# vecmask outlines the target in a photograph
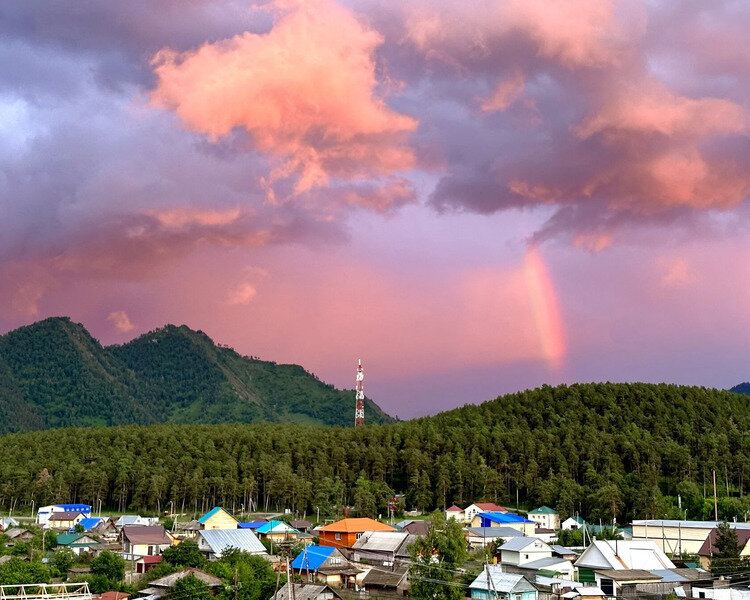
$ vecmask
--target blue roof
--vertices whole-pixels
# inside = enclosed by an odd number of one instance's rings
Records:
[[[263,534],[268,533],[280,525],[283,525],[285,531],[296,531],[296,530],[283,521],[277,520],[271,520],[271,521],[264,523],[256,529],[257,532]]]
[[[243,529],[256,529],[267,523],[267,521],[255,521],[251,522],[244,522],[238,523],[238,528]]]
[[[317,570],[333,552],[336,548],[327,546],[309,545],[292,561],[292,568],[299,570]]]
[[[512,513],[490,512],[481,512],[479,516],[490,521],[497,523],[532,523],[532,521],[518,515]]]
[[[220,507],[215,507],[212,509],[200,518],[198,519],[198,523],[204,524],[207,520],[213,516],[221,510],[224,510]]]
[[[95,517],[86,518],[82,519],[79,523],[84,529],[85,532],[92,528],[96,526],[99,522],[103,520],[102,518]]]
[[[66,512],[74,512],[91,513],[91,506],[86,504],[60,504],[55,506],[62,508]]]

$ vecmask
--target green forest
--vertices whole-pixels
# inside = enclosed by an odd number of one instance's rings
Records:
[[[556,507],[564,517],[577,511],[590,520],[675,517],[704,518],[712,516],[712,470],[717,474],[720,518],[741,518],[750,507],[746,486],[750,473],[750,397],[725,391],[672,385],[601,383],[539,388],[411,421],[349,428],[267,423],[253,424],[119,426],[110,428],[75,428],[11,434],[0,437],[0,505],[21,507],[59,501],[84,502],[114,510],[163,511],[169,503],[188,516],[219,504],[237,512],[243,507],[259,510],[289,508],[300,514],[337,515],[350,505],[361,515],[386,514],[388,499],[403,493],[405,507],[426,510],[481,500],[522,508],[543,504]]]
[[[230,348],[216,345],[202,332],[170,325],[143,335],[124,345],[104,347],[82,327],[66,318],[50,318],[0,336],[0,434],[57,427],[163,423],[286,422],[325,425],[349,425],[353,420],[354,391],[339,390],[321,381],[298,365],[280,364],[242,356]],[[367,398],[366,411],[368,422],[379,423],[394,421]]]

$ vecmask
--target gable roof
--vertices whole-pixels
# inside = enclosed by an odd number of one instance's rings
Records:
[[[215,507],[209,511],[204,515],[198,519],[198,523],[204,524],[210,519],[214,516],[221,512],[223,512],[231,518],[236,521],[232,515],[227,511],[221,507]]]
[[[572,549],[561,545],[555,544],[550,544],[550,548],[552,549],[553,553],[560,555],[569,555],[573,554],[575,555],[579,555],[579,553]]]
[[[675,566],[662,550],[652,540],[594,540],[575,562],[575,566],[584,568],[621,570],[628,569],[642,569],[646,570],[668,568],[675,568]]]
[[[263,524],[255,530],[259,533],[266,534],[274,532],[296,532],[296,530],[284,521],[276,520],[272,520]]]
[[[461,508],[454,504],[445,511],[448,512],[464,512],[464,509]]]
[[[300,570],[317,570],[334,552],[336,548],[327,546],[311,545],[303,549],[292,562],[292,568]]]
[[[293,583],[293,597],[297,600],[313,600],[324,593],[331,594],[335,598],[340,598],[339,594],[326,585],[307,584],[299,583]],[[291,593],[290,584],[287,583],[279,589],[277,593],[272,596],[270,600],[291,600]]]
[[[528,548],[530,546],[535,546],[537,550],[552,552],[551,548],[544,542],[535,537],[514,537],[504,544],[499,549],[502,551],[521,551]]]
[[[88,546],[99,545],[99,542],[85,534],[67,533],[61,533],[56,537],[58,545],[65,546],[83,547]]]
[[[710,532],[707,538],[698,551],[698,556],[711,557],[717,550],[715,544],[718,534],[718,528],[714,527]],[[735,529],[738,541],[738,545],[741,551],[750,539],[750,530],[746,529]]]
[[[312,527],[312,523],[306,520],[302,519],[303,520],[294,520],[290,522],[290,525],[296,529],[303,528],[308,528]]]
[[[637,581],[642,582],[658,582],[662,580],[662,577],[650,571],[642,569],[621,569],[619,570],[597,570],[597,573],[605,577],[616,581],[627,582]]]
[[[554,570],[549,568],[556,565],[561,565],[564,567],[558,570],[572,570],[573,566],[570,560],[557,557],[546,557],[522,564],[523,568],[538,570]]]
[[[115,523],[117,527],[123,527],[127,525],[138,525],[143,523],[144,519],[139,515],[122,515],[117,519],[116,523]]]
[[[395,528],[369,518],[346,518],[320,527],[318,531],[326,532],[349,533],[361,533],[367,531],[396,531]]]
[[[222,585],[222,580],[219,578],[200,570],[193,568],[188,568],[155,580],[151,581],[148,586],[152,587],[169,588],[173,587],[178,580],[192,575],[210,587],[217,587]]]
[[[210,548],[213,554],[220,555],[226,550],[231,547],[254,554],[265,554],[268,552],[252,530],[246,529],[212,529],[210,530],[201,530],[199,534]]]
[[[172,541],[163,526],[159,525],[150,526],[140,525],[125,525],[122,530],[122,535],[128,539],[132,545],[171,545]]]
[[[4,535],[12,539],[21,536],[25,534],[29,534],[34,535],[31,531],[21,528],[11,528],[6,531]]]
[[[246,522],[242,522],[238,523],[238,528],[245,529],[251,529],[255,530],[269,522],[265,520],[257,520],[259,521]]]
[[[80,516],[83,517],[83,513],[79,512],[67,511],[62,512],[55,512],[50,515],[49,521],[58,521],[65,522],[73,520]]]
[[[87,518],[83,518],[79,523],[83,527],[85,531],[97,526],[101,522],[105,520],[103,518],[95,517],[91,517]]]
[[[473,505],[477,507],[484,512],[502,512],[500,513],[508,512],[506,508],[500,506],[490,502],[473,503]]]
[[[500,565],[489,565],[487,569],[483,570],[471,584],[469,588],[487,590],[489,586],[493,591],[500,593],[505,593],[529,591],[534,591],[537,589],[520,574],[502,572]],[[488,570],[490,577],[488,582]]]
[[[557,514],[557,511],[545,505],[542,506],[537,508],[529,512],[528,514]]]
[[[390,531],[373,531],[364,533],[355,543],[352,548],[355,550],[360,550],[380,552],[396,552],[407,539],[410,535],[406,532]]]

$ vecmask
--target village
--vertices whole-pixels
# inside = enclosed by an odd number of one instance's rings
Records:
[[[577,514],[562,519],[555,509],[544,506],[522,513],[486,501],[462,507],[454,505],[431,515],[404,513],[402,520],[344,516],[315,522],[289,511],[272,514],[234,515],[225,508],[215,507],[196,519],[180,520],[178,515],[143,517],[139,515],[95,516],[89,504],[62,504],[40,507],[32,517],[0,517],[0,569],[5,569],[6,579],[0,581],[0,599],[58,597],[105,600],[164,600],[184,598],[186,581],[196,581],[208,598],[233,585],[210,573],[207,565],[236,556],[252,557],[271,572],[266,596],[274,600],[347,600],[384,597],[472,598],[482,600],[601,600],[609,598],[708,598],[714,600],[750,600],[750,523],[676,520],[636,520],[628,527],[588,523]],[[33,575],[34,562],[53,566],[54,578]],[[102,576],[113,564],[119,565],[119,574]],[[7,573],[21,573],[9,582]],[[235,570],[234,595],[238,586]]]

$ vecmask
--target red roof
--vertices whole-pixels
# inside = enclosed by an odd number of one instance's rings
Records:
[[[506,508],[499,506],[493,503],[474,503],[478,508],[484,512],[509,512]]]
[[[163,561],[161,555],[148,555],[140,558],[137,562],[148,564],[157,564]]]
[[[124,592],[113,591],[109,591],[98,595],[94,595],[91,600],[123,600],[128,598],[130,595]]]
[[[448,507],[447,512],[463,512],[463,509],[454,504],[449,509]]]

